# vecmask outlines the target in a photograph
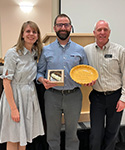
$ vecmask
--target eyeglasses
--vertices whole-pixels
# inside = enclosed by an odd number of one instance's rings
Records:
[[[71,26],[71,24],[70,23],[66,23],[62,24],[64,23],[60,23],[55,25],[59,28],[62,28],[64,24],[64,27],[67,28]]]

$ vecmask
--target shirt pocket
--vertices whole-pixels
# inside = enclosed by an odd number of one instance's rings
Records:
[[[80,60],[81,60],[81,56],[77,54],[71,54],[70,57],[71,61],[75,62],[75,63],[79,64]]]
[[[117,57],[112,57],[114,58],[109,58],[108,61],[108,67],[111,72],[114,72],[119,70],[119,61]]]
[[[70,54],[70,59],[69,57],[70,60],[68,61],[72,64],[71,65],[75,66],[80,64],[81,56],[77,54]]]

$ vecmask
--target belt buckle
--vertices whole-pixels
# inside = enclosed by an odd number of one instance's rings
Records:
[[[109,95],[113,93],[113,91],[108,91],[103,93],[105,94],[103,95]]]
[[[70,90],[61,90],[61,93],[64,94],[69,94],[70,92]]]
[[[61,93],[64,94],[64,90],[61,90]]]
[[[76,89],[72,89],[74,90],[61,90],[61,93],[64,94],[69,94],[76,91]]]
[[[107,95],[107,92],[104,92],[104,95]]]

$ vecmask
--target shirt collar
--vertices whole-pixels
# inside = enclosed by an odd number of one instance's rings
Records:
[[[29,50],[24,47],[23,54],[25,55],[29,53]],[[33,57],[36,53],[36,52],[33,48],[31,55],[32,54]]]
[[[110,46],[110,42],[109,41],[103,46],[103,50],[108,49]],[[95,44],[95,46],[98,50],[99,47],[96,42]]]
[[[23,52],[24,56],[25,55],[30,52],[24,47]]]
[[[69,45],[72,41],[71,42],[71,38],[69,38],[69,40],[65,46]],[[56,39],[56,43],[60,44],[59,45],[60,47],[61,45],[58,40],[59,39]]]

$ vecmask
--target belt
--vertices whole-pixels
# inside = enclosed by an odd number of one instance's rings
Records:
[[[48,89],[51,90],[53,92],[57,92],[63,94],[69,94],[74,92],[78,90],[80,88],[78,87],[75,88],[71,90],[59,90],[52,88]]]
[[[112,91],[100,92],[93,89],[93,91],[99,94],[104,95],[110,95],[120,90],[121,90],[121,88],[115,91]]]

